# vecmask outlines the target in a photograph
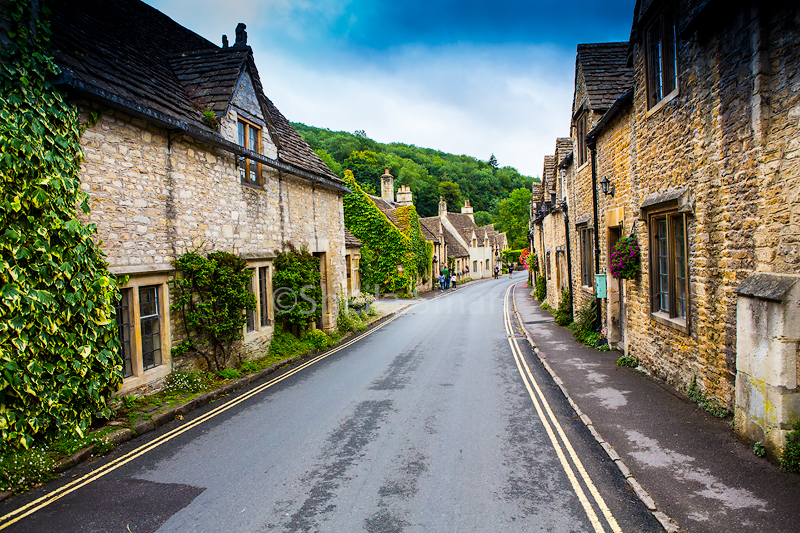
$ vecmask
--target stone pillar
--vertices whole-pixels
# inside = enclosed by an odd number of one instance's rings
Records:
[[[393,203],[394,201],[394,197],[393,176],[389,172],[388,166],[386,169],[385,167],[385,173],[381,177],[381,198],[386,201]]]
[[[792,429],[792,423],[800,418],[800,388],[798,384],[798,370],[800,366],[800,281],[800,276],[768,273],[756,273],[744,280],[735,291],[738,295],[737,307],[736,396],[735,417],[734,421],[736,432],[752,441],[761,441],[774,455],[779,455],[785,444],[786,433]]]

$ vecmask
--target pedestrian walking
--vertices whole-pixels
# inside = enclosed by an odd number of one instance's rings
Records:
[[[512,276],[513,271],[512,269],[512,265],[510,263],[507,265],[509,277],[510,279]]]
[[[455,289],[456,287],[457,280],[457,276],[455,272],[454,272],[451,277],[452,288]]]
[[[440,291],[442,292],[444,291],[445,283],[445,279],[443,271],[440,271],[439,281],[440,285]]]
[[[498,279],[499,277],[499,267],[500,266],[496,265],[494,267],[494,279]]]
[[[447,290],[450,288],[450,272],[449,270],[446,266],[443,271],[445,282],[444,288]]]

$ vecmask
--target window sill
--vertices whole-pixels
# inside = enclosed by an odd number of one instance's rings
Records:
[[[253,184],[249,182],[240,182],[241,185],[245,187],[261,191],[265,190],[263,189],[265,188],[261,185]]]
[[[268,326],[264,326],[259,329],[255,330],[251,332],[246,332],[243,339],[244,344],[256,341],[264,337],[272,335],[274,330],[274,325],[270,325]]]
[[[660,312],[651,312],[651,320],[671,328],[682,332],[688,335],[689,333],[689,327],[687,321],[684,319],[676,317],[669,317],[668,313]]]
[[[679,88],[674,89],[674,90],[663,98],[656,104],[646,112],[645,117],[646,119],[657,112],[665,106],[669,102],[675,99],[679,94]]]

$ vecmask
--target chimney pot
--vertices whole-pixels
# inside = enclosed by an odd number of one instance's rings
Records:
[[[222,45],[223,49],[227,49],[229,47],[229,43],[227,35],[223,34],[222,37]]]
[[[236,40],[234,46],[238,47],[242,47],[247,46],[247,33],[245,30],[247,26],[243,23],[239,23],[236,28]]]

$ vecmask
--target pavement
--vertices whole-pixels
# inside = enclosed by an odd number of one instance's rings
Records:
[[[777,466],[753,454],[751,445],[736,441],[730,418],[719,420],[702,410],[679,391],[639,369],[617,366],[616,361],[622,354],[617,351],[599,351],[578,343],[567,328],[556,325],[551,314],[542,309],[523,282],[516,285],[514,295],[517,316],[542,364],[560,387],[575,411],[626,477],[631,487],[656,516],[667,531],[704,532],[798,532],[800,527],[800,475],[784,472]]]

